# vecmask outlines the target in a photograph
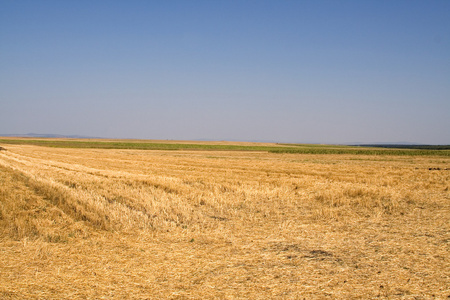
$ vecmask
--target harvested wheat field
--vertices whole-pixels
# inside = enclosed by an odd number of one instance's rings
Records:
[[[200,149],[162,150],[69,148],[3,143],[0,153],[0,298],[5,299],[385,299],[446,299],[450,297],[450,156],[446,155],[394,155],[280,153],[253,150]]]

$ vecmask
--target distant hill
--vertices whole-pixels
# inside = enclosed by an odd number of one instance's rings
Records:
[[[96,137],[77,135],[70,135],[50,134],[42,134],[32,133],[28,133],[26,134],[0,134],[0,136],[7,137],[21,137],[40,138],[67,138],[86,139],[90,139],[88,138],[95,139],[100,139],[100,137]]]

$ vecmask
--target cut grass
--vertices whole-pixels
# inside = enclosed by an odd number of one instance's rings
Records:
[[[345,155],[275,154],[266,152],[212,151],[158,151],[62,148],[25,145],[9,145],[0,155],[0,299],[354,299],[446,299],[449,295],[450,232],[449,221],[450,157],[403,156],[386,157]]]

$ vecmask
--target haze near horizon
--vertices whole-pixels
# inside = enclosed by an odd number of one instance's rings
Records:
[[[28,132],[91,136],[110,138],[235,140],[319,143],[389,143],[404,142],[428,144],[450,144],[450,1],[133,1],[49,1],[0,1],[0,133],[12,134]]]

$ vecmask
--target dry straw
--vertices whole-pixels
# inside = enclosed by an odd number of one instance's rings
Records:
[[[0,155],[0,299],[217,299],[293,299],[356,298],[443,299],[450,296],[450,212],[449,207],[450,157],[276,154],[260,152],[103,150],[97,149],[63,149],[18,145],[10,145]]]

